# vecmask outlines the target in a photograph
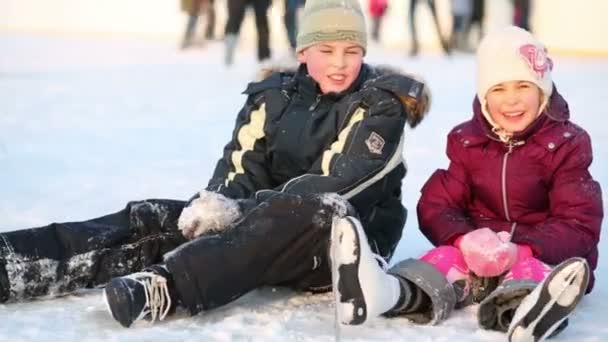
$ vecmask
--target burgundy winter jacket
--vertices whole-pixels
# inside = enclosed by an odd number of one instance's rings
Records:
[[[550,265],[555,265],[571,257],[578,256],[586,258],[592,270],[597,267],[600,232],[603,210],[600,185],[593,179],[588,170],[592,160],[592,151],[590,138],[586,131],[569,121],[568,105],[555,89],[546,109],[530,127],[514,136],[511,143],[505,144],[492,132],[481,111],[480,102],[476,99],[473,104],[474,115],[472,119],[455,127],[448,135],[447,152],[450,162],[447,170],[438,169],[423,187],[417,210],[421,232],[436,246],[452,244],[457,237],[481,227],[488,227],[497,232],[502,231],[513,232],[512,242],[530,246],[537,258]],[[586,292],[591,292],[594,281],[593,274]]]

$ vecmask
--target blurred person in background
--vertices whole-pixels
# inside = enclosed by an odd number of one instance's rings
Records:
[[[475,40],[475,47],[484,35],[484,30],[485,6],[485,0],[473,0],[472,10],[471,17],[469,23],[466,28],[465,37],[467,37],[467,41],[470,41],[469,37],[472,29],[476,27],[477,32],[477,36]]]
[[[196,27],[198,23],[200,14],[206,15],[206,27],[204,37],[207,40],[213,40],[214,38],[215,18],[216,20],[214,5],[214,0],[181,0],[181,10],[187,14],[188,18],[185,31],[183,37],[181,47],[183,49],[190,47],[195,44],[196,31]]]
[[[419,51],[419,44],[417,36],[416,23],[416,6],[419,0],[410,0],[409,15],[409,22],[411,38],[411,43],[410,56],[416,56]],[[432,15],[434,23],[442,49],[446,55],[450,55],[449,45],[442,35],[438,19],[434,0],[426,0],[427,3]]]
[[[298,23],[297,19],[297,15],[298,9],[304,6],[306,0],[285,0],[285,8],[284,23],[287,33],[289,44],[292,52],[295,56],[296,40]]]
[[[513,24],[519,27],[531,32],[530,24],[531,0],[513,0]]]
[[[382,20],[385,14],[388,7],[388,0],[369,0],[369,12],[372,22],[372,30],[371,35],[373,40],[377,42],[379,41],[379,33]]]
[[[457,50],[465,52],[470,52],[471,50],[468,41],[467,27],[469,27],[470,19],[472,17],[473,5],[472,0],[451,0],[452,24],[452,30],[450,38],[450,50]]]
[[[271,0],[227,0],[228,10],[228,18],[225,30],[225,64],[229,66],[233,64],[234,58],[234,54],[238,40],[239,33],[242,25],[247,7],[251,5],[254,10],[258,44],[257,49],[257,57],[259,62],[265,61],[270,59],[271,55],[269,44],[269,28],[267,12],[271,4]]]

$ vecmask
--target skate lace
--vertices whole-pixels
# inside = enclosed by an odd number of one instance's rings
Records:
[[[140,280],[140,282],[144,288],[146,300],[146,306],[148,309],[147,313],[151,314],[151,322],[158,320],[162,321],[167,315],[171,307],[171,297],[170,297],[166,279],[159,275],[153,274],[145,279]]]
[[[388,269],[388,264],[384,258],[377,254],[373,254],[375,258],[379,264],[382,269],[386,272]]]

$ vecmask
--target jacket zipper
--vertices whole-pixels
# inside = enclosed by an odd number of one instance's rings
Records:
[[[311,106],[309,107],[309,111],[311,111],[315,110],[318,105],[319,104],[321,99],[321,95],[317,95],[315,100]]]
[[[510,212],[508,206],[507,186],[506,185],[508,157],[512,153],[514,146],[524,145],[524,141],[518,141],[514,142],[509,142],[508,147],[508,151],[504,154],[503,159],[501,175],[502,198],[505,217],[508,222],[511,222]],[[512,229],[513,231],[515,227],[513,225]]]

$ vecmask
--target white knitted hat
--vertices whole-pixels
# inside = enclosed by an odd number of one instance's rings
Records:
[[[546,47],[529,32],[516,26],[509,26],[488,33],[479,44],[477,51],[477,94],[484,115],[493,126],[497,127],[487,112],[485,98],[488,91],[492,86],[504,82],[518,80],[528,81],[538,86],[544,95],[544,99],[539,114],[544,109],[553,91],[553,84],[551,74],[553,66],[552,60],[548,57]]]

